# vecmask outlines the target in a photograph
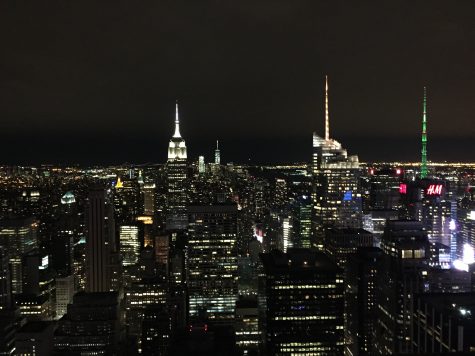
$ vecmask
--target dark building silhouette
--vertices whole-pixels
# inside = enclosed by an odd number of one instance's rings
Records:
[[[142,354],[147,355],[151,355],[164,356],[169,354],[168,350],[171,337],[171,322],[169,314],[167,310],[164,306],[156,305],[151,306],[147,306],[143,313],[141,328],[141,344]]]
[[[111,355],[118,353],[118,347],[120,339],[120,324],[119,297],[117,292],[97,292],[93,293],[79,292],[73,297],[73,303],[68,305],[68,312],[58,322],[58,326],[54,335],[54,355],[77,355],[94,354],[98,355],[102,354]]]
[[[101,188],[96,188],[89,192],[88,200],[88,205],[86,217],[87,221],[86,254],[86,292],[106,292],[118,289],[119,277],[119,267],[120,269],[117,241],[114,222],[113,207],[105,190]]]
[[[331,228],[326,230],[325,239],[325,244],[328,254],[332,257],[339,267],[344,268],[348,257],[355,253],[359,247],[373,247],[373,234],[361,228]]]
[[[378,316],[377,312],[379,292],[377,288],[378,284],[378,274],[380,271],[382,252],[379,248],[371,247],[360,247],[354,255],[349,256],[346,266],[345,273],[345,337],[346,353],[353,355],[372,355],[374,352],[374,344],[375,330]]]
[[[19,329],[15,336],[15,355],[27,355],[50,356],[53,351],[53,335],[56,328],[55,322],[49,321],[33,321],[29,322]]]
[[[418,354],[446,354],[458,352],[463,353],[475,352],[475,321],[473,317],[475,314],[475,293],[454,293],[448,294],[438,293],[434,294],[419,295],[416,300],[413,315],[413,353]]]
[[[344,337],[343,332],[343,306],[344,308],[342,271],[326,254],[306,249],[289,249],[287,254],[277,250],[261,255],[265,275],[262,282],[259,298],[262,317],[261,321],[265,337],[267,354],[272,355],[317,354],[343,354]]]
[[[383,252],[381,269],[378,280],[378,324],[376,328],[375,348],[381,354],[402,353],[409,353],[412,349],[412,323],[414,294],[424,291],[428,268],[429,242],[421,222],[415,221],[400,221],[388,221],[381,242],[381,248]]]

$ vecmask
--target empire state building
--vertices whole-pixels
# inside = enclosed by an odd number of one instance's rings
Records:
[[[166,230],[182,230],[187,228],[188,222],[186,209],[187,201],[186,187],[187,171],[187,150],[185,142],[180,133],[178,103],[176,104],[175,127],[175,131],[169,143],[168,152],[168,158],[166,167],[167,177],[167,203]]]

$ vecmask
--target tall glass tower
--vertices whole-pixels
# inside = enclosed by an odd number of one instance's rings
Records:
[[[354,155],[348,155],[347,152],[338,141],[330,138],[329,121],[328,90],[328,81],[326,78],[325,89],[325,137],[323,138],[314,133],[313,138],[313,164],[312,168],[313,184],[312,198],[313,202],[314,219],[313,219],[316,235],[316,247],[320,249],[324,249],[323,236],[326,228],[335,224],[339,217],[339,208],[346,197],[358,197],[360,188],[359,183],[360,168],[358,156]]]
[[[176,102],[175,131],[169,143],[168,152],[168,159],[166,167],[167,181],[167,205],[166,226],[167,230],[183,230],[187,228],[188,219],[186,210],[187,198],[185,182],[187,177],[187,150],[185,142],[180,133],[178,103]]]

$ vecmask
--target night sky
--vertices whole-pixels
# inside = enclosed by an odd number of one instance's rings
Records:
[[[475,161],[473,142],[475,132],[475,0],[379,1],[279,1],[217,1],[78,1],[1,1],[0,7],[0,163],[78,163],[165,162],[168,141],[173,133],[174,101],[179,100],[181,111],[181,130],[193,159],[202,154],[211,161],[216,138],[221,140],[223,162],[274,162],[309,161],[311,157],[311,135],[314,130],[323,135],[323,95],[325,74],[329,74],[331,135],[362,160],[418,160],[420,150],[419,142],[423,87],[428,86],[429,159]]]

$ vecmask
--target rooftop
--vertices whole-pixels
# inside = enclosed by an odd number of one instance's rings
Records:
[[[269,274],[294,272],[315,271],[329,271],[336,272],[340,271],[339,267],[325,253],[316,251],[310,249],[296,248],[291,248],[285,253],[279,250],[274,250],[269,253],[262,254],[260,255],[263,262],[265,271]]]
[[[27,323],[22,327],[20,329],[17,333],[41,333],[45,331],[49,328],[56,324],[52,321],[30,321]]]

